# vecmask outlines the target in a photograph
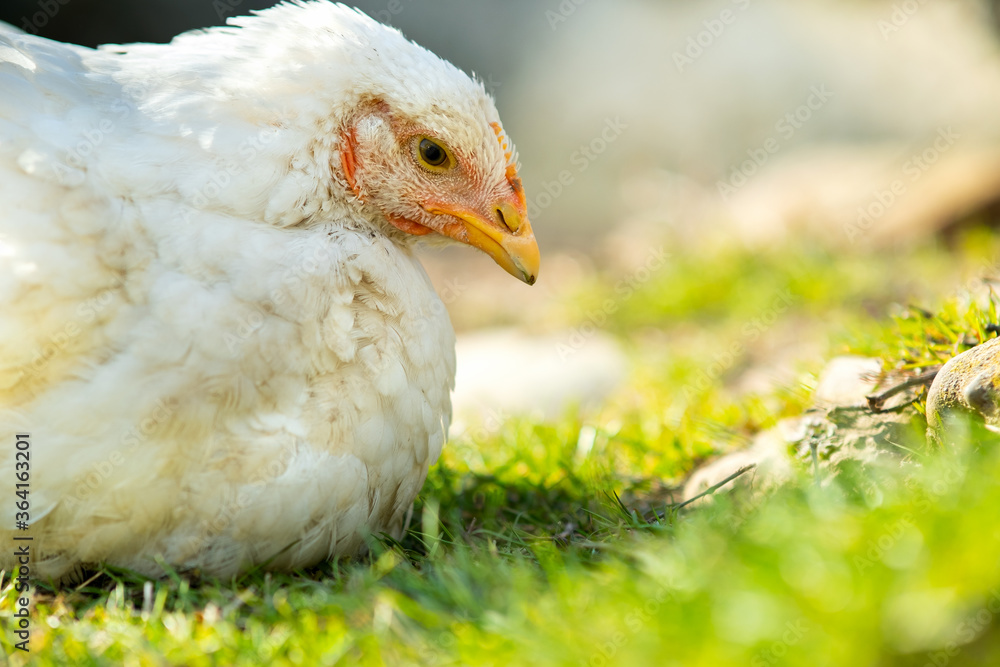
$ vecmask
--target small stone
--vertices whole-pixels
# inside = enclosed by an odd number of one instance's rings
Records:
[[[684,486],[683,499],[689,500],[722,481],[745,466],[755,464],[756,468],[719,489],[719,493],[750,486],[754,492],[764,491],[791,478],[794,465],[817,465],[821,476],[831,469],[847,461],[854,461],[863,465],[874,465],[898,450],[892,443],[904,442],[914,431],[915,411],[902,409],[873,414],[867,406],[866,396],[876,389],[882,370],[879,359],[856,356],[843,356],[832,359],[820,374],[811,409],[801,416],[782,420],[773,428],[757,434],[750,447],[724,455],[693,472]]]
[[[790,418],[781,421],[775,427],[757,434],[750,447],[727,454],[709,463],[695,471],[686,482],[683,491],[683,500],[688,501],[724,480],[746,466],[755,465],[757,469],[747,472],[719,491],[724,493],[733,488],[751,486],[757,491],[766,490],[788,479],[792,474],[791,460],[788,455],[788,446],[800,437],[796,435],[802,430],[802,418]]]
[[[994,338],[953,358],[942,367],[929,390],[926,407],[928,438],[939,443],[943,441],[946,421],[950,415],[972,416],[980,419],[992,427],[1000,426],[1000,338]]]
[[[818,384],[813,396],[813,401],[816,407],[838,407],[863,404],[866,396],[874,390],[881,370],[881,363],[878,359],[856,356],[841,356],[833,359],[826,365],[819,377]]]

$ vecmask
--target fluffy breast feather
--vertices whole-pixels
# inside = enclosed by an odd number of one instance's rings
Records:
[[[296,567],[360,548],[367,531],[397,530],[443,444],[450,417],[449,393],[454,379],[454,336],[444,308],[415,257],[320,195],[300,202],[293,182],[323,164],[325,147],[313,145],[313,160],[287,160],[291,130],[250,119],[226,125],[172,125],[142,106],[119,78],[93,65],[94,52],[0,31],[0,368],[0,442],[12,442],[16,431],[32,436],[31,514],[40,576],[60,577],[82,563],[105,561],[159,575],[153,556],[221,576],[275,557],[274,567]],[[11,486],[15,475],[11,447],[0,453],[0,485]],[[241,165],[225,160],[257,141]],[[13,526],[13,507],[2,507],[0,526]],[[252,161],[255,178],[235,178]]]

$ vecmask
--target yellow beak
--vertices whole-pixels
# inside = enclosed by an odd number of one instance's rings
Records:
[[[505,201],[492,209],[496,219],[490,219],[479,213],[464,209],[435,207],[426,209],[433,214],[443,214],[456,217],[464,223],[464,239],[457,234],[452,237],[478,248],[494,259],[496,263],[513,276],[530,285],[534,284],[537,278],[540,264],[540,254],[529,221],[521,215],[513,205]]]

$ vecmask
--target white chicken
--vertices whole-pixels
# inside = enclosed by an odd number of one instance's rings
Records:
[[[32,536],[32,575],[58,580],[101,561],[156,577],[168,566],[225,577],[263,563],[276,570],[306,566],[335,555],[358,553],[371,533],[401,534],[405,516],[446,439],[455,366],[453,332],[445,309],[412,251],[417,241],[450,240],[480,248],[517,278],[533,284],[540,263],[512,148],[485,87],[443,60],[355,10],[323,0],[279,5],[223,27],[183,34],[167,45],[137,44],[88,50],[0,28],[0,488],[0,534],[10,546],[15,536]],[[30,434],[30,466],[16,464],[16,435]],[[27,488],[28,510],[17,508],[15,491]],[[11,571],[14,550],[4,548],[0,566]]]

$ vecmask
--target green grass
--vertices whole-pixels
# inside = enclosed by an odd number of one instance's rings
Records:
[[[254,573],[226,582],[172,576],[153,583],[107,568],[79,588],[38,587],[30,659],[40,665],[734,665],[1000,665],[1000,637],[994,617],[1000,612],[1000,443],[988,433],[971,430],[966,447],[932,452],[919,437],[906,445],[915,454],[876,465],[844,464],[816,479],[806,466],[790,482],[764,497],[736,491],[716,494],[714,502],[676,509],[676,487],[701,460],[746,444],[754,434],[804,410],[826,359],[849,352],[882,357],[889,369],[930,367],[985,337],[996,315],[987,301],[971,301],[961,288],[995,265],[1000,245],[988,232],[974,231],[952,242],[873,256],[838,256],[802,245],[756,252],[731,246],[680,253],[617,305],[604,327],[622,341],[636,363],[628,383],[596,411],[571,410],[551,423],[516,417],[451,442],[418,499],[413,530],[400,542],[373,540],[371,557],[291,574]],[[566,308],[565,325],[581,324],[614,293],[618,277],[609,271],[593,277]],[[747,371],[774,368],[789,341],[810,342],[816,352],[788,360],[791,370],[773,386],[747,382]],[[8,577],[3,578],[0,620],[10,625],[15,595]],[[13,664],[25,663],[6,626],[0,639]]]

